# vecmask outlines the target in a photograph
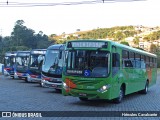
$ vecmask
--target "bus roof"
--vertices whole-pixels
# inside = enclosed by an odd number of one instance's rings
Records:
[[[65,47],[65,45],[63,44],[55,44],[50,46],[46,49],[56,49],[54,50],[64,49]]]
[[[17,56],[29,56],[30,55],[30,51],[17,51]]]
[[[82,40],[71,40],[67,41],[66,45],[70,42],[107,42],[111,44],[112,45],[118,46],[119,47],[125,50],[132,51],[138,53],[142,53],[140,54],[147,55],[153,57],[158,57],[154,54],[150,53],[146,51],[145,51],[135,48],[125,45],[115,42],[111,40],[103,40],[89,39],[86,39]]]
[[[39,51],[46,51],[46,49],[33,49],[30,51],[36,51],[34,50]]]
[[[13,52],[7,52],[6,51],[5,56],[16,56],[17,52],[15,51],[11,51]]]
[[[46,49],[32,49],[31,52],[31,54],[45,54],[46,53]]]
[[[118,46],[122,48],[124,48],[124,50],[133,51],[137,53],[140,53],[144,55],[148,55],[152,57],[156,57],[157,59],[157,55],[154,54],[146,51],[135,48],[125,45],[119,43],[113,42],[112,43],[112,44]]]

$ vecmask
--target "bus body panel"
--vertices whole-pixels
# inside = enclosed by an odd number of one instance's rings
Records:
[[[45,55],[46,51],[46,49],[33,49],[32,51],[31,49],[29,60],[27,75],[27,81],[30,82],[36,82],[40,83],[41,81],[41,68],[42,70],[41,66],[42,68],[43,59]]]
[[[16,59],[16,63],[14,69],[14,73],[13,77],[16,78],[18,78],[23,79],[21,78],[27,79],[28,64],[29,59],[30,51],[17,51]]]
[[[7,76],[11,76],[11,73],[12,75],[14,71],[15,59],[17,52],[7,52],[6,54],[5,52],[4,66],[4,75]]]
[[[57,45],[52,45],[48,47],[46,53],[44,62],[42,66],[41,81],[42,88],[43,87],[47,87],[57,89],[61,89],[62,87],[62,70],[63,60],[65,45],[63,44],[55,44]]]
[[[134,92],[140,91],[145,89],[146,82],[148,81],[150,86],[154,85],[156,82],[156,59],[156,55],[140,50],[123,45],[111,41],[101,40],[78,40],[76,41],[68,41],[66,45],[65,65],[64,66],[62,77],[63,83],[62,94],[64,95],[68,95],[78,97],[82,97],[91,99],[94,98],[104,99],[108,99],[110,100],[118,97],[121,86],[123,86],[124,87],[125,95],[130,94]],[[109,61],[109,66],[108,66],[110,71],[108,75],[109,76],[103,77],[105,78],[99,77],[88,77],[81,73],[85,73],[86,69],[80,70],[72,69],[78,65],[76,63],[80,61],[77,61],[75,64],[74,60],[78,59],[74,55],[81,53],[79,52],[84,53],[85,59],[86,61],[88,56],[91,58],[91,52],[92,54],[95,50],[96,51],[100,53],[99,51],[109,51],[108,56],[110,56]],[[98,46],[102,45],[101,46],[105,45],[105,48],[101,47],[101,48],[95,48]],[[129,58],[125,58],[124,52],[125,53],[126,52]],[[92,46],[91,46],[89,42],[94,42]],[[120,64],[117,68],[115,64]],[[130,56],[133,52],[134,57]],[[101,91],[101,89],[103,89],[106,91]],[[92,73],[88,72],[88,75]],[[89,69],[86,70],[90,71],[90,67]],[[90,52],[90,53],[87,53],[87,51]],[[146,60],[149,59],[149,62]],[[101,56],[99,55],[97,54],[97,56]],[[92,70],[91,72],[93,72],[93,68]],[[91,59],[88,60],[91,61]],[[153,64],[153,66],[150,65]],[[96,57],[99,58],[101,57]],[[119,62],[117,63],[114,62]]]

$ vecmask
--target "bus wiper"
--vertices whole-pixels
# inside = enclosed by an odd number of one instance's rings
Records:
[[[56,69],[58,65],[59,59],[58,61],[58,57],[56,57],[53,64],[49,67],[52,68]]]
[[[103,48],[97,48],[97,51],[99,51]]]

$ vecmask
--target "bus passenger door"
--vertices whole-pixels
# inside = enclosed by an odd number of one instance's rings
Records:
[[[112,82],[111,80],[112,84],[111,97],[114,98],[116,98],[119,94],[120,86],[120,81],[121,83],[120,79],[121,80],[120,76],[119,72],[120,74],[119,70],[120,72],[120,54],[118,53],[112,53]]]

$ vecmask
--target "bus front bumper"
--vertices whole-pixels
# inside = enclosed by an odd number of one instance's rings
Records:
[[[10,76],[10,73],[8,71],[4,69],[4,75],[6,76]]]
[[[42,79],[41,81],[41,85],[44,87],[46,87],[56,89],[62,89],[62,83],[56,83],[50,82],[46,80]]]
[[[106,99],[110,100],[109,93],[109,91],[100,92],[96,90],[86,90],[72,89],[68,90],[70,89],[67,90],[63,88],[62,89],[62,94],[66,96],[81,97],[87,98],[90,99]]]
[[[39,76],[33,77],[28,74],[27,75],[27,81],[30,82],[34,82],[41,83],[41,78],[37,77]]]
[[[25,73],[21,73],[15,72],[14,74],[14,78],[22,78],[27,79],[27,74]]]

